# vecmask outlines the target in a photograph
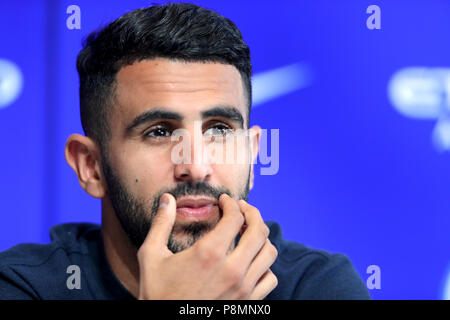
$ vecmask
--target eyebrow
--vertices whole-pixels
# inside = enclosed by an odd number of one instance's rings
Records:
[[[141,125],[145,123],[153,121],[166,119],[178,121],[182,121],[184,118],[181,114],[172,111],[168,111],[161,108],[156,108],[144,112],[137,116],[130,124],[126,129],[126,134],[130,134],[132,130]],[[202,119],[213,117],[221,117],[229,119],[238,123],[242,129],[243,127],[244,121],[243,117],[241,113],[236,107],[227,105],[217,105],[207,110],[201,112]]]
[[[137,116],[126,129],[126,133],[129,134],[132,130],[141,125],[148,122],[157,120],[166,119],[180,121],[184,118],[179,114],[178,113],[160,109],[159,108],[157,109],[152,109],[144,112]]]
[[[238,122],[240,128],[243,128],[244,121],[243,117],[241,113],[236,107],[225,105],[219,105],[207,110],[202,112],[202,119],[208,118],[211,117],[221,117],[229,119]]]

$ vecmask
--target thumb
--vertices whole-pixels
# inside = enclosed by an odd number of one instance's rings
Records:
[[[152,222],[151,227],[143,245],[147,246],[154,249],[159,252],[165,248],[167,250],[167,244],[175,221],[176,213],[176,200],[170,193],[165,193],[161,196],[160,201],[159,208]]]

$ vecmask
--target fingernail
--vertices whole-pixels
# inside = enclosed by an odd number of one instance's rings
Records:
[[[237,202],[241,205],[245,205],[244,206],[248,203],[243,199],[241,199]]]
[[[169,198],[167,194],[163,194],[160,199],[159,207],[162,208],[162,207],[166,207],[169,203]]]

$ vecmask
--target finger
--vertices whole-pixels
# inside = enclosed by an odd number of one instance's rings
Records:
[[[196,242],[196,246],[214,247],[217,252],[226,254],[232,243],[241,229],[244,222],[244,217],[240,210],[236,201],[226,194],[222,194],[219,198],[219,206],[222,210],[223,214],[220,220],[213,230]]]
[[[259,280],[269,268],[270,268],[277,258],[278,252],[274,245],[267,239],[264,245],[255,258],[251,263],[246,274],[245,279],[245,286],[250,289],[251,292]]]
[[[261,300],[263,299],[271,292],[276,288],[278,284],[278,280],[274,273],[269,269],[263,275],[257,283],[254,289],[249,298],[251,300]]]
[[[170,193],[166,193],[161,196],[160,200],[160,204],[157,213],[153,219],[149,232],[144,242],[143,246],[153,249],[160,252],[164,249],[167,249],[167,245],[173,226],[175,222],[176,214],[176,200]]]
[[[269,229],[265,224],[257,208],[249,204],[243,200],[239,200],[239,204],[240,208],[244,215],[247,226],[241,237],[237,246],[234,251],[230,254],[230,258],[239,261],[247,266],[249,266],[252,261],[264,245],[265,244],[269,234]]]

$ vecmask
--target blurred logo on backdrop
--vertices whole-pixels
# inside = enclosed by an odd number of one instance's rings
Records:
[[[419,119],[430,119],[436,121],[431,138],[433,144],[438,151],[450,151],[450,68],[407,67],[398,71],[391,77],[388,86],[388,94],[391,102],[398,112],[407,117]]]
[[[252,77],[253,97],[252,107],[255,107],[269,101],[280,97],[309,86],[313,80],[313,73],[311,67],[304,63],[294,63],[292,64],[256,74]]]
[[[307,64],[301,63],[295,63],[286,66],[255,74],[252,79],[253,93],[253,105],[254,107],[301,89],[310,85],[312,81],[312,73],[311,69]],[[0,59],[0,108],[10,105],[16,100],[22,91],[23,81],[23,76],[18,66],[9,60]]]
[[[447,269],[447,272],[446,279],[444,282],[444,286],[442,299],[446,300],[450,300],[450,264]]]
[[[10,105],[17,99],[20,94],[22,90],[23,84],[23,77],[21,72],[18,66],[12,62],[8,60],[4,59],[0,59],[0,108],[6,107]]]

